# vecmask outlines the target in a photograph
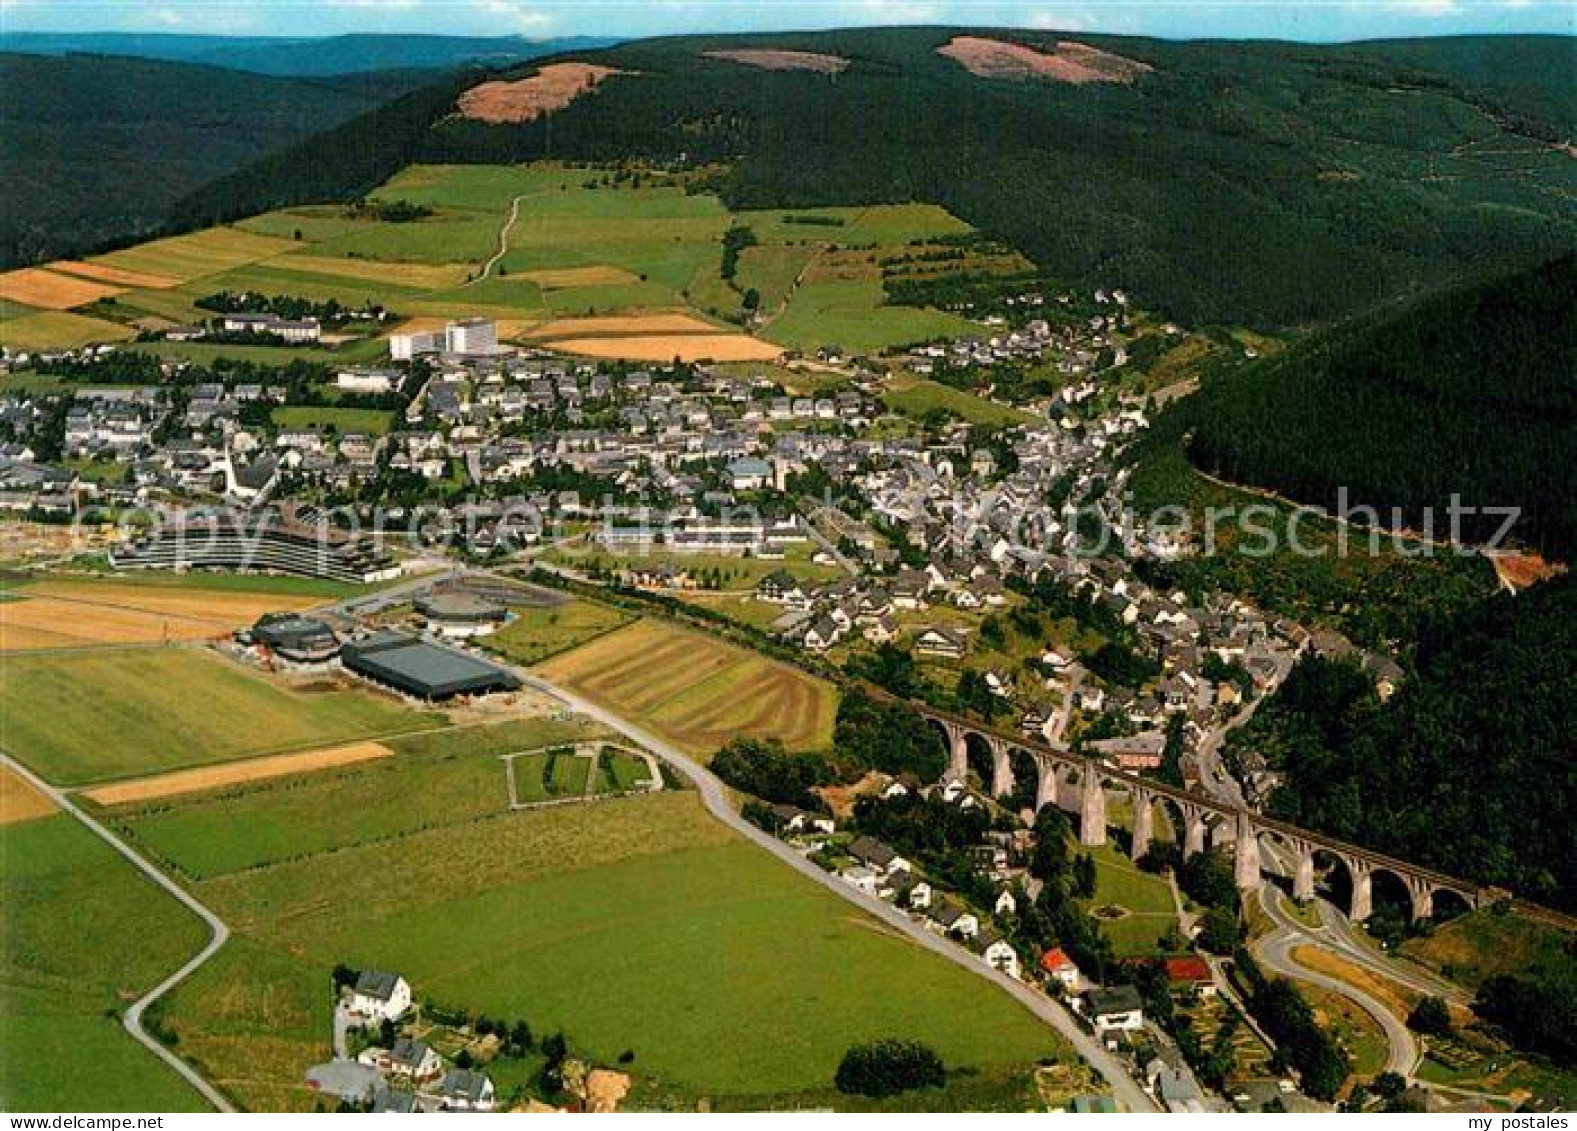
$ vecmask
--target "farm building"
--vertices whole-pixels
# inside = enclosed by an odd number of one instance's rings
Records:
[[[321,663],[329,660],[339,653],[340,642],[332,628],[321,620],[292,613],[269,613],[261,617],[244,636],[253,644],[266,648],[284,659],[298,663]]]
[[[464,694],[480,694],[519,689],[520,681],[506,670],[470,655],[399,632],[388,631],[342,646],[341,661],[347,670],[410,695],[427,700],[441,700]]]

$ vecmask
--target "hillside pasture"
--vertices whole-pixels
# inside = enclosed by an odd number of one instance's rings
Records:
[[[442,725],[442,716],[409,710],[391,700],[359,689],[294,690],[198,648],[181,647],[12,655],[0,667],[0,713],[7,719],[3,748],[52,783],[75,785],[311,748]]]
[[[175,286],[179,280],[166,276],[123,269],[104,264],[98,264],[75,260],[59,260],[46,265],[49,270],[78,277],[99,283],[131,288],[163,288]]]
[[[549,660],[539,668],[547,678],[565,685],[652,729],[687,750],[706,757],[734,737],[778,738],[790,749],[825,749],[830,745],[835,703],[834,688],[796,669],[709,637],[649,618],[603,636],[582,647]]]
[[[485,638],[481,644],[514,663],[533,664],[559,653],[567,651],[627,624],[633,619],[631,615],[606,605],[575,599],[570,599],[556,605],[516,608],[507,626]]]

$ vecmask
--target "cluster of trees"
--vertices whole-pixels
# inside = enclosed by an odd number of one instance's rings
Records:
[[[740,255],[747,248],[755,245],[758,241],[752,229],[747,226],[734,224],[722,236],[723,251],[720,269],[720,278],[730,282],[736,277]]]
[[[1572,702],[1577,702],[1577,584],[1568,576],[1543,582],[1517,596],[1497,595],[1419,640],[1412,675],[1383,707],[1352,665],[1306,656],[1277,695],[1241,730],[1241,741],[1271,754],[1286,774],[1268,809],[1273,816],[1469,878],[1510,887],[1526,897],[1568,908],[1577,907],[1577,859],[1570,851],[1567,818],[1577,804],[1577,780],[1570,772]]]
[[[839,705],[834,732],[834,745],[839,760],[857,768],[878,770],[895,776],[909,774],[923,781],[932,781],[940,777],[948,762],[936,729],[905,703],[879,701],[857,686],[845,690]]]
[[[417,221],[434,215],[434,210],[429,206],[404,200],[376,200],[364,198],[355,202],[346,209],[347,215],[353,218],[373,220],[392,223],[401,223]]]
[[[711,770],[726,783],[743,792],[775,804],[792,804],[811,810],[823,809],[824,805],[811,789],[832,782],[834,777],[829,763],[821,755],[787,752],[780,741],[736,738],[717,752],[710,765]]]
[[[946,1072],[942,1060],[934,1050],[920,1042],[888,1038],[865,1044],[856,1045],[847,1050],[836,1071],[835,1084],[840,1092],[875,1097],[885,1097],[920,1088],[946,1086]]]
[[[194,305],[202,309],[223,313],[271,313],[281,318],[296,320],[312,317],[327,325],[336,326],[349,321],[353,315],[367,315],[380,320],[391,316],[382,305],[369,299],[354,311],[332,298],[321,302],[296,296],[284,295],[269,296],[254,292],[234,292],[226,290],[195,299]]]
[[[1546,1056],[1566,1067],[1577,1065],[1577,943],[1568,942],[1566,950],[1558,957],[1544,961],[1525,971],[1491,976],[1480,985],[1474,1007],[1480,1016],[1501,1028],[1510,1040],[1520,1048]]]
[[[1298,1071],[1303,1090],[1314,1099],[1333,1100],[1348,1075],[1349,1065],[1346,1057],[1330,1034],[1317,1023],[1313,1009],[1292,982],[1279,978],[1267,978],[1247,952],[1240,949],[1234,961],[1248,989],[1246,1006],[1277,1045],[1277,1055]]]

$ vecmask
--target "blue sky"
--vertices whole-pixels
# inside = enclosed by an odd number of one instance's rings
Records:
[[[326,35],[347,32],[418,32],[455,34],[600,35],[628,37],[698,31],[753,31],[846,26],[930,23],[993,25],[1183,38],[1274,38],[1327,41],[1394,36],[1527,32],[1577,33],[1577,5],[1568,0],[1333,0],[1312,3],[1287,0],[927,0],[687,0],[0,0],[0,30],[111,30],[243,35]]]

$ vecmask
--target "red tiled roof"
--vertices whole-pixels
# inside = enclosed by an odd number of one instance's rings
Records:
[[[1048,972],[1054,973],[1060,969],[1075,965],[1061,948],[1051,948],[1044,953],[1040,960],[1040,966]]]

